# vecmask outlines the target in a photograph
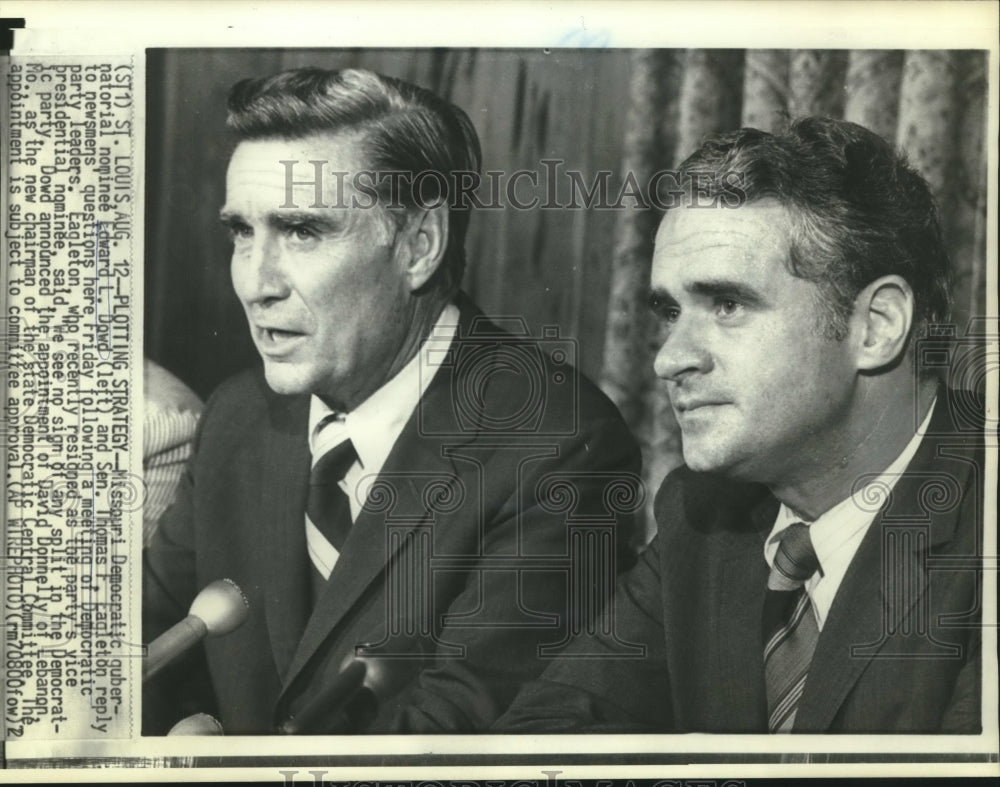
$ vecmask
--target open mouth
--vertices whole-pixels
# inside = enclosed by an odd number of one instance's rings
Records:
[[[272,341],[287,339],[304,335],[302,333],[272,328],[265,328],[264,331],[266,338]]]
[[[722,406],[727,403],[722,402],[706,401],[699,401],[695,402],[690,402],[676,406],[676,412],[681,415],[691,414],[700,411],[707,411]]]
[[[277,350],[295,341],[304,337],[304,333],[276,328],[259,327],[260,341],[264,348],[268,348]]]

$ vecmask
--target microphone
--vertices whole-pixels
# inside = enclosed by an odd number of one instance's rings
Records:
[[[147,681],[175,659],[209,635],[218,636],[231,632],[240,626],[247,617],[249,605],[240,588],[231,579],[222,579],[213,582],[204,588],[193,601],[188,616],[155,639],[148,647],[143,667],[143,683]]]
[[[171,736],[216,736],[224,734],[221,723],[211,715],[204,713],[197,713],[183,719],[174,725],[166,735]]]
[[[337,676],[295,715],[280,725],[279,730],[282,734],[340,734],[355,731],[369,722],[376,714],[379,704],[394,695],[410,682],[426,661],[425,656],[419,651],[402,656],[388,657],[347,656]],[[363,651],[367,646],[359,646],[356,650]]]

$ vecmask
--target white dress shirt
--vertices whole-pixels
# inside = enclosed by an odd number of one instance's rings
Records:
[[[897,481],[912,460],[926,431],[936,404],[935,400],[923,422],[903,451],[883,473],[825,512],[809,525],[811,540],[819,561],[819,568],[805,584],[820,631],[823,626],[836,594],[852,560],[875,517]],[[790,525],[804,520],[782,503],[764,549],[764,556],[770,568],[773,564],[781,533]]]
[[[392,378],[349,413],[337,413],[315,395],[311,396],[309,419],[309,443],[313,464],[330,448],[349,437],[359,458],[348,470],[340,485],[349,499],[352,522],[356,519],[366,500],[370,488],[439,366],[437,361],[449,347],[457,330],[459,311],[455,305],[447,304],[430,333],[431,339],[425,341],[411,360]],[[313,562],[327,579],[340,555],[309,519],[305,517],[308,549]]]

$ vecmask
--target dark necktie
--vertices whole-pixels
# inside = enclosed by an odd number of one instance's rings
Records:
[[[357,460],[357,454],[350,439],[346,439],[331,448],[316,461],[311,471],[306,512],[311,521],[333,547],[339,552],[342,548],[352,524],[348,497],[339,485],[348,470]]]
[[[790,732],[794,724],[795,716],[819,633],[811,603],[803,585],[815,572],[819,564],[811,542],[808,526],[798,522],[788,527],[782,534],[768,581],[763,617],[764,662],[770,732]]]

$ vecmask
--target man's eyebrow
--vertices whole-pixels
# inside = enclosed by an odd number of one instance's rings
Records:
[[[282,210],[266,214],[265,219],[270,226],[280,229],[302,226],[308,226],[320,229],[339,229],[344,224],[342,220],[328,212],[317,212],[286,210]],[[223,208],[219,214],[219,220],[225,225],[230,225],[249,222],[239,211]]]
[[[685,283],[684,289],[693,295],[710,298],[730,298],[746,305],[763,305],[768,301],[760,291],[744,282],[728,279],[711,279]]]
[[[266,220],[270,225],[280,228],[307,225],[317,227],[340,227],[342,222],[333,217],[329,211],[317,212],[286,210],[266,214]]]

